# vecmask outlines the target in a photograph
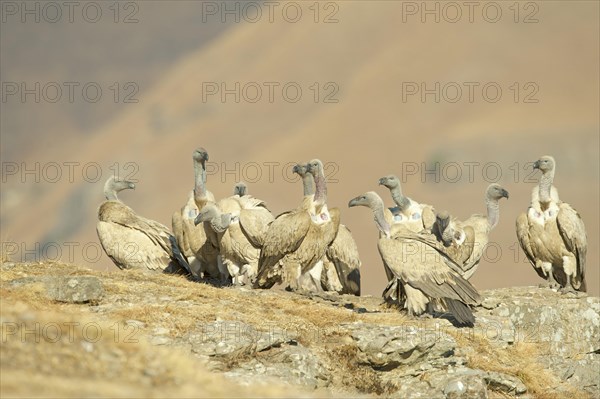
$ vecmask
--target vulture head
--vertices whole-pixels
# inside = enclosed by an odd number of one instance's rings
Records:
[[[212,220],[217,217],[219,213],[218,210],[215,205],[211,204],[208,204],[202,208],[194,220],[194,224],[197,225],[203,222],[207,222]]]
[[[446,210],[440,211],[436,213],[436,223],[444,246],[448,246],[451,244],[453,236],[453,229],[449,228],[450,220],[450,215]]]
[[[533,167],[534,169],[538,169],[543,173],[549,172],[554,170],[555,166],[555,161],[553,157],[551,156],[545,155],[547,156],[543,156],[535,162],[534,163]]]
[[[373,209],[375,209],[379,203],[383,202],[382,201],[378,194],[372,191],[356,197],[349,201],[348,206],[351,207],[360,206],[364,206]]]
[[[324,170],[322,162],[318,159],[312,159],[306,166],[306,171],[311,174],[316,178],[319,176],[324,176]]]
[[[487,192],[486,197],[487,195],[487,199],[494,200],[499,200],[500,198],[504,198],[509,199],[509,192],[499,185],[500,184],[493,183],[488,186]]]
[[[389,189],[392,189],[400,186],[400,182],[397,176],[393,175],[389,175],[383,177],[379,179],[379,185],[383,185]]]
[[[307,172],[308,174],[308,165],[306,164],[296,164],[293,168],[293,173],[295,173],[302,177],[304,177]]]
[[[125,180],[118,180],[115,176],[111,176],[106,182],[104,186],[104,194],[107,199],[117,199],[116,194],[117,193],[126,189],[135,189],[135,183]]]
[[[234,187],[234,195],[242,196],[246,195],[247,191],[247,185],[243,182],[238,182]]]
[[[203,147],[198,147],[200,148],[195,149],[193,155],[193,157],[194,161],[204,163],[202,162],[208,161],[209,158],[208,153]]]

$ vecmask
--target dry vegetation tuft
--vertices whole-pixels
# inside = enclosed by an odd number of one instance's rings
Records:
[[[342,389],[345,396],[349,392],[388,395],[396,391],[400,382],[387,378],[369,366],[358,361],[357,349],[343,324],[357,322],[391,326],[415,324],[423,327],[440,321],[423,319],[416,321],[395,309],[380,303],[380,299],[348,297],[334,303],[325,297],[311,298],[289,292],[223,288],[191,282],[180,276],[162,275],[136,271],[100,272],[60,263],[31,263],[5,267],[0,274],[2,331],[1,396],[108,396],[112,397],[171,396],[181,397],[256,396],[307,396],[301,389],[275,386],[240,387],[216,374],[211,374],[200,361],[181,349],[157,347],[146,343],[147,337],[157,328],[167,329],[169,337],[175,340],[216,320],[244,322],[261,331],[272,331],[273,326],[294,334],[295,339],[320,354],[333,379],[333,389]],[[472,368],[500,372],[517,376],[527,385],[529,393],[538,398],[558,398],[551,384],[559,380],[536,361],[541,349],[532,344],[520,343],[503,350],[477,334],[465,335],[449,327],[445,332],[452,335]],[[45,298],[43,286],[35,284],[16,288],[7,282],[25,276],[93,275],[101,278],[106,296],[96,305],[79,305],[54,302]],[[35,330],[36,325],[58,324],[63,339],[56,341],[38,331],[39,342],[31,342],[36,333],[23,337],[23,331]],[[86,323],[98,326],[103,333],[101,339],[91,344],[82,339]],[[125,326],[130,319],[145,323],[135,336],[136,342],[129,342]],[[226,369],[232,368],[249,359],[250,354],[240,353],[227,359]],[[572,397],[584,397],[584,393],[571,387]],[[70,332],[70,323],[80,323]],[[502,393],[494,392],[495,397],[504,397]],[[18,331],[6,330],[17,325]],[[364,307],[361,313],[351,310]]]
[[[504,349],[497,346],[490,345],[489,341],[477,334],[469,336],[448,331],[456,340],[459,345],[464,348],[470,348],[466,352],[467,364],[470,368],[499,372],[517,377],[526,385],[530,394],[537,398],[544,399],[559,399],[566,396],[564,392],[568,392],[570,397],[577,398],[583,398],[588,397],[586,393],[571,386],[565,387],[560,394],[556,393],[556,382],[561,380],[544,367],[537,360],[541,352],[540,344],[533,343],[519,342]]]

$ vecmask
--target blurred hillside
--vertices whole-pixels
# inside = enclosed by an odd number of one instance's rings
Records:
[[[344,2],[336,9],[322,9],[317,24],[306,4],[302,20],[289,24],[276,12],[273,24],[266,17],[255,23],[221,24],[218,17],[206,19],[215,27],[205,28],[201,17],[182,6],[165,6],[165,2],[153,2],[158,20],[141,18],[153,9],[141,2],[139,23],[124,27],[65,26],[48,32],[29,52],[40,56],[35,62],[4,57],[6,32],[32,29],[31,25],[15,27],[3,24],[2,80],[53,80],[52,70],[64,80],[84,79],[89,64],[101,80],[145,82],[135,104],[41,104],[39,114],[28,105],[2,104],[2,157],[43,166],[51,162],[78,162],[72,184],[67,178],[66,169],[55,184],[44,178],[37,184],[31,176],[2,175],[2,240],[17,243],[20,257],[37,242],[42,255],[55,256],[48,244],[57,242],[64,260],[83,263],[102,270],[115,267],[105,255],[81,254],[88,243],[98,249],[95,228],[97,207],[102,200],[102,184],[118,165],[121,175],[139,180],[137,189],[120,197],[140,214],[170,225],[171,214],[182,206],[193,182],[190,154],[197,145],[209,150],[212,170],[207,183],[217,197],[229,195],[237,179],[247,180],[252,194],[265,200],[274,214],[295,207],[301,196],[301,185],[287,173],[286,164],[318,157],[327,163],[330,205],[342,208],[342,219],[356,237],[363,262],[364,293],[380,294],[385,279],[376,247],[376,229],[367,210],[346,208],[350,197],[375,189],[390,203],[389,195],[376,185],[379,177],[393,172],[404,178],[404,192],[412,198],[448,210],[460,218],[485,211],[482,194],[490,182],[498,181],[510,192],[510,200],[501,202],[501,221],[490,237],[494,244],[473,280],[478,289],[535,284],[541,282],[518,248],[513,224],[518,214],[526,209],[537,174],[530,175],[532,161],[544,154],[554,154],[558,164],[555,182],[562,197],[582,214],[588,233],[588,288],[593,295],[600,292],[598,264],[599,210],[599,38],[597,2],[538,2],[537,23],[522,23],[526,10],[522,10],[517,24],[507,5],[499,22],[489,23],[477,12],[472,23],[425,20],[403,13],[402,2]],[[439,102],[433,96],[407,95],[407,88],[420,88],[423,81],[430,90],[440,81]],[[94,184],[85,180],[80,173],[91,161],[100,165],[100,175]],[[43,52],[45,39],[60,42],[64,52]],[[221,97],[221,88],[232,90],[239,81],[239,103],[231,93]],[[85,34],[98,41],[98,51],[84,43]],[[502,97],[492,103],[493,87],[501,87]],[[473,101],[469,101],[467,82],[475,82]],[[78,243],[71,260],[65,242]],[[82,128],[73,115],[81,116],[93,129]],[[209,28],[211,41],[194,33]],[[338,23],[321,23],[332,12]],[[439,175],[425,173],[439,162]],[[454,103],[456,84],[462,89],[462,96]],[[31,132],[20,145],[18,131]],[[297,86],[303,91],[297,102],[292,102]],[[123,56],[113,55],[108,48],[120,48]],[[85,170],[94,181],[94,167]],[[274,88],[271,102],[268,85]],[[55,65],[49,72],[44,65]]]

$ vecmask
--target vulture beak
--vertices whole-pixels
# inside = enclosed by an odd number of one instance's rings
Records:
[[[507,190],[503,189],[502,189],[501,193],[503,197],[506,197],[504,198],[509,199],[509,194]]]
[[[130,189],[135,189],[135,187],[136,187],[134,183],[130,182],[129,181],[128,186]]]
[[[355,198],[349,201],[348,206],[348,207],[352,207],[357,206],[359,205],[359,201],[358,197],[356,198]]]
[[[196,226],[201,223],[205,221],[203,217],[204,217],[205,214],[201,213],[199,213],[194,220],[194,225]]]
[[[296,164],[293,168],[293,173],[299,174],[300,165],[298,164]]]
[[[535,162],[534,162],[533,167],[534,171],[536,169],[540,169],[540,162],[539,160]]]
[[[384,185],[385,179],[386,178],[380,178],[378,182],[379,185]]]

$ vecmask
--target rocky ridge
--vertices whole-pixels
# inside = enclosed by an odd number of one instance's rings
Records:
[[[4,262],[1,269],[2,315],[2,372],[25,381],[32,372],[41,373],[50,379],[108,380],[129,389],[105,392],[107,396],[124,396],[163,389],[193,396],[380,396],[404,398],[600,397],[600,299],[582,294],[563,294],[535,287],[513,287],[482,292],[483,302],[476,310],[476,327],[457,329],[443,318],[413,318],[383,304],[381,298],[309,294],[216,287],[190,282],[181,277],[131,272],[98,272],[62,264],[24,264]],[[34,383],[17,388],[2,379],[2,394],[43,396]],[[179,363],[194,364],[192,369],[219,381],[218,389],[188,377],[190,365],[181,371]],[[82,392],[74,387],[58,390],[50,384],[50,393],[81,397]],[[93,339],[91,324],[109,339],[104,345]],[[159,361],[166,352],[178,359],[173,366]],[[130,370],[127,382],[109,370]],[[134,367],[127,364],[138,355],[147,360]],[[76,338],[67,335],[64,325],[78,324],[73,331]],[[88,354],[98,362],[86,372]],[[130,356],[115,355],[114,344]],[[58,340],[50,327],[55,324],[61,333]],[[70,370],[64,357],[77,360]]]

